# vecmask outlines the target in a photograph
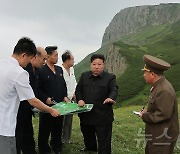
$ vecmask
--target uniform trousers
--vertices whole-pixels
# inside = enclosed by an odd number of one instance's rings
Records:
[[[111,154],[111,147],[112,129],[112,122],[111,124],[103,125],[89,125],[81,123],[80,123],[82,134],[83,134],[85,147],[90,151],[98,151],[98,154]],[[97,146],[97,142],[98,144],[98,149]]]
[[[40,113],[39,118],[39,126],[38,143],[39,153],[41,154],[45,154],[51,152],[51,148],[54,152],[61,152],[62,150],[62,145],[61,138],[62,132],[63,116],[56,117],[52,117],[49,113]],[[50,146],[48,142],[51,134],[50,144]]]
[[[176,142],[172,142],[166,145],[165,143],[164,145],[158,144],[160,145],[155,144],[155,145],[151,142],[147,141],[149,142],[146,143],[145,154],[173,154],[173,152],[175,145]]]

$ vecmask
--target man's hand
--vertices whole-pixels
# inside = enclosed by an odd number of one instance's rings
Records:
[[[85,103],[83,100],[79,100],[78,102],[78,106],[82,107],[83,105],[84,107]]]
[[[51,108],[53,110],[49,113],[54,117],[56,117],[60,116],[60,114],[58,110]]]
[[[116,103],[113,99],[109,98],[105,99],[106,100],[102,103],[104,104],[109,103],[115,104]]]
[[[63,101],[64,99],[64,103],[65,101],[67,103],[71,101],[66,97],[64,97]]]
[[[50,104],[48,105],[53,104],[52,99],[49,97],[48,99],[47,97],[46,104]]]
[[[143,114],[147,112],[147,109],[143,109],[143,111],[142,109],[139,115],[140,118],[142,118]]]

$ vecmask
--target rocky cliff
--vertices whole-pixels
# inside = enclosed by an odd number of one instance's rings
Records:
[[[114,42],[120,39],[129,34],[136,33],[139,31],[142,31],[143,28],[150,26],[156,26],[166,24],[170,24],[180,20],[180,3],[171,3],[167,4],[163,4],[150,6],[138,6],[134,7],[126,8],[117,13],[112,20],[109,25],[106,29],[102,40],[102,46],[111,42]]]
[[[106,70],[111,73],[113,73],[117,76],[119,76],[124,73],[125,69],[126,71],[127,66],[125,58],[121,55],[119,51],[120,49],[119,47],[112,45],[110,45],[108,50],[103,54],[105,54],[106,62]]]

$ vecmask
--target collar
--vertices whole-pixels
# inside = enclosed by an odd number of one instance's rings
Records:
[[[32,64],[30,63],[25,67],[28,68],[33,69]]]
[[[89,76],[89,78],[94,78],[98,77],[103,78],[104,74],[104,71],[100,74],[98,76],[94,76],[92,72],[93,71],[90,71]]]
[[[33,68],[33,67],[31,63],[31,61],[24,69],[29,72],[33,72],[31,73],[35,74],[39,68],[35,68],[37,67]]]
[[[163,76],[153,84],[150,90],[152,92],[157,85],[161,83],[165,80],[165,77]]]
[[[9,61],[11,61],[15,64],[20,66],[18,61],[16,61],[18,60],[13,57],[8,58],[11,60]]]

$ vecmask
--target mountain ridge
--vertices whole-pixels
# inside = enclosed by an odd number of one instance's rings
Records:
[[[103,36],[102,42],[102,46],[111,42],[114,42],[121,39],[125,36],[132,34],[137,33],[143,30],[144,28],[152,26],[157,26],[166,24],[167,25],[177,22],[180,18],[180,3],[167,3],[169,4],[152,5],[148,5],[132,7],[126,8],[122,10],[114,16],[109,25],[106,29]]]
[[[178,75],[180,72],[180,28],[179,30],[180,24],[180,20],[174,21],[170,20],[174,22],[168,23],[170,22],[159,25],[152,25],[144,27],[141,31],[136,32],[129,34],[124,35],[121,39],[102,45],[100,49],[98,49],[95,53],[101,53],[105,55],[106,59],[106,71],[116,74],[117,80],[119,87],[119,92],[117,102],[121,102],[135,98],[135,102],[131,100],[131,103],[136,104],[142,103],[146,100],[149,93],[149,86],[145,84],[143,77],[143,73],[140,69],[144,67],[143,58],[143,54],[149,54],[158,57],[167,61],[172,65],[171,69],[166,72],[165,74],[174,87],[177,94],[180,90],[180,79]],[[89,64],[90,66],[90,57],[93,53],[92,53],[85,58],[85,59],[75,66],[75,72],[78,79],[82,72],[86,71],[90,69]],[[176,13],[180,11],[180,6],[178,3],[177,6],[179,10],[175,10]],[[172,17],[176,19],[180,17]],[[168,4],[160,6],[167,6]],[[173,16],[177,16],[174,13]]]

